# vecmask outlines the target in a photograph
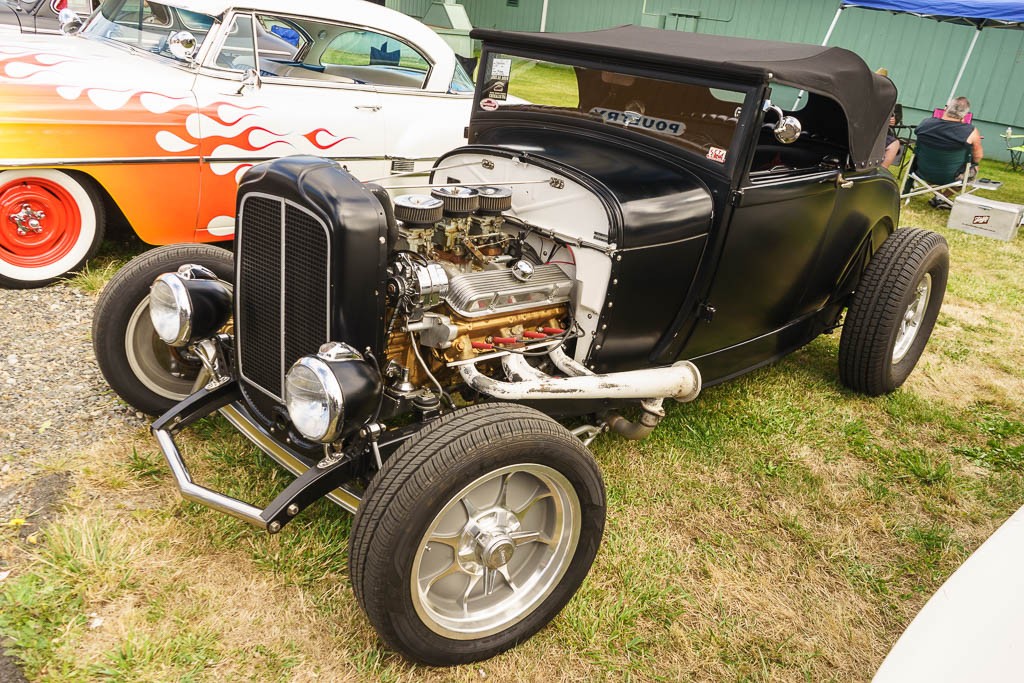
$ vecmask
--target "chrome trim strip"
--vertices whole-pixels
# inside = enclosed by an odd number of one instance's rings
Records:
[[[101,165],[164,163],[198,163],[202,161],[202,157],[153,157],[91,158],[68,159],[64,158],[42,159],[0,159],[0,167],[38,167]]]
[[[15,159],[0,159],[0,167],[57,167],[107,165],[129,165],[159,163],[249,163],[255,164],[279,158],[278,156],[244,157],[221,157],[179,156],[177,157],[134,157],[106,158],[102,157],[69,159],[65,158]],[[387,161],[398,160],[418,162],[433,162],[437,157],[410,157],[386,155],[384,156],[325,156],[321,158],[342,162],[371,161]]]
[[[250,192],[243,197],[239,207],[239,212],[236,218],[236,228],[234,234],[236,242],[234,252],[237,258],[242,252],[244,235],[237,228],[242,225],[246,201],[251,197],[264,198],[275,201],[280,205],[282,240],[282,253],[283,246],[284,202],[283,198],[257,192]],[[247,377],[243,363],[242,342],[240,335],[236,334],[235,342],[236,346],[235,352],[238,362],[238,372],[240,378],[246,380],[248,385],[279,402],[283,402],[282,398],[272,394],[260,384]],[[236,268],[234,287],[234,316],[236,327],[240,331],[240,302],[244,291],[241,287],[242,268]],[[281,317],[283,321],[283,289],[282,292],[282,304]],[[283,347],[282,349],[282,365],[283,363]]]
[[[259,425],[250,417],[247,408],[238,402],[220,408],[219,412],[243,435],[279,464],[293,474],[299,477],[308,467],[300,459],[279,444]],[[361,501],[360,496],[343,485],[327,495],[329,499],[351,513],[356,513]]]

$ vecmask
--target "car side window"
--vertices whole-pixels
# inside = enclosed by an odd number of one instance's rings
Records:
[[[793,115],[801,122],[802,132],[795,142],[784,144],[776,139],[772,130],[778,116],[773,113],[766,114],[765,121],[758,132],[757,144],[749,173],[752,182],[765,181],[773,182],[780,177],[797,177],[841,168],[848,160],[848,128],[845,114],[837,102],[829,98],[812,93],[803,92],[787,86],[773,85],[770,97],[772,103],[777,103],[786,115]]]
[[[242,71],[256,66],[256,54],[252,19],[251,15],[245,14],[235,16],[229,29],[225,40],[215,62],[217,66],[227,69]]]
[[[431,65],[420,52],[405,42],[390,36],[363,29],[352,28],[344,30],[333,37],[319,60],[326,72],[349,77],[363,83],[386,86],[416,88],[423,87]]]

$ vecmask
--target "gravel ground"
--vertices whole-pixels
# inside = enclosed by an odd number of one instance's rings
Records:
[[[5,523],[16,513],[31,514],[28,528],[37,527],[48,515],[48,509],[58,502],[59,496],[33,493],[53,489],[42,481],[63,452],[81,450],[120,430],[132,429],[146,423],[144,416],[118,401],[103,379],[94,359],[90,341],[91,317],[96,297],[65,285],[57,285],[37,290],[0,290],[0,525]]]
[[[29,475],[46,465],[53,455],[69,449],[82,449],[116,430],[144,424],[143,416],[118,401],[106,385],[94,360],[90,339],[91,319],[95,297],[65,285],[57,285],[37,290],[0,290],[0,466],[3,470],[0,482],[10,482],[11,475]]]

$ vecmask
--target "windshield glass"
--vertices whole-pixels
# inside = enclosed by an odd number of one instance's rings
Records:
[[[632,75],[612,70],[568,65],[505,54],[491,53],[479,76],[484,82],[483,93],[478,106],[481,110],[556,112],[601,122],[610,126],[629,129],[687,149],[718,163],[725,164],[746,94],[744,91],[717,88],[691,83]]]
[[[147,0],[106,0],[94,14],[81,32],[85,36],[105,39],[177,60],[167,48],[167,39],[177,31],[188,31],[195,36],[198,50],[215,21],[214,17]]]

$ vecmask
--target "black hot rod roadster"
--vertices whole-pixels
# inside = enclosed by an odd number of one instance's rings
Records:
[[[605,518],[604,482],[586,445],[604,429],[638,440],[657,428],[667,399],[690,401],[705,387],[766,365],[842,324],[838,376],[847,386],[873,396],[897,389],[915,366],[934,325],[945,290],[949,252],[941,235],[915,229],[898,229],[899,195],[894,177],[878,166],[896,89],[851,52],[839,49],[624,27],[586,34],[523,34],[477,31],[484,45],[468,144],[441,157],[428,180],[393,176],[387,189],[355,179],[338,163],[308,156],[272,160],[248,170],[239,187],[234,255],[209,245],[181,245],[148,251],[124,268],[106,287],[95,310],[94,341],[99,364],[112,387],[131,405],[162,416],[151,427],[184,496],[276,533],[311,503],[326,495],[356,514],[348,549],[351,579],[358,601],[387,644],[416,661],[446,665],[490,657],[531,636],[558,613],[579,587],[598,551]],[[271,503],[257,507],[193,483],[174,439],[178,431],[218,410],[248,438],[298,476]],[[566,86],[529,102],[510,96],[530,73],[548,73]]]

